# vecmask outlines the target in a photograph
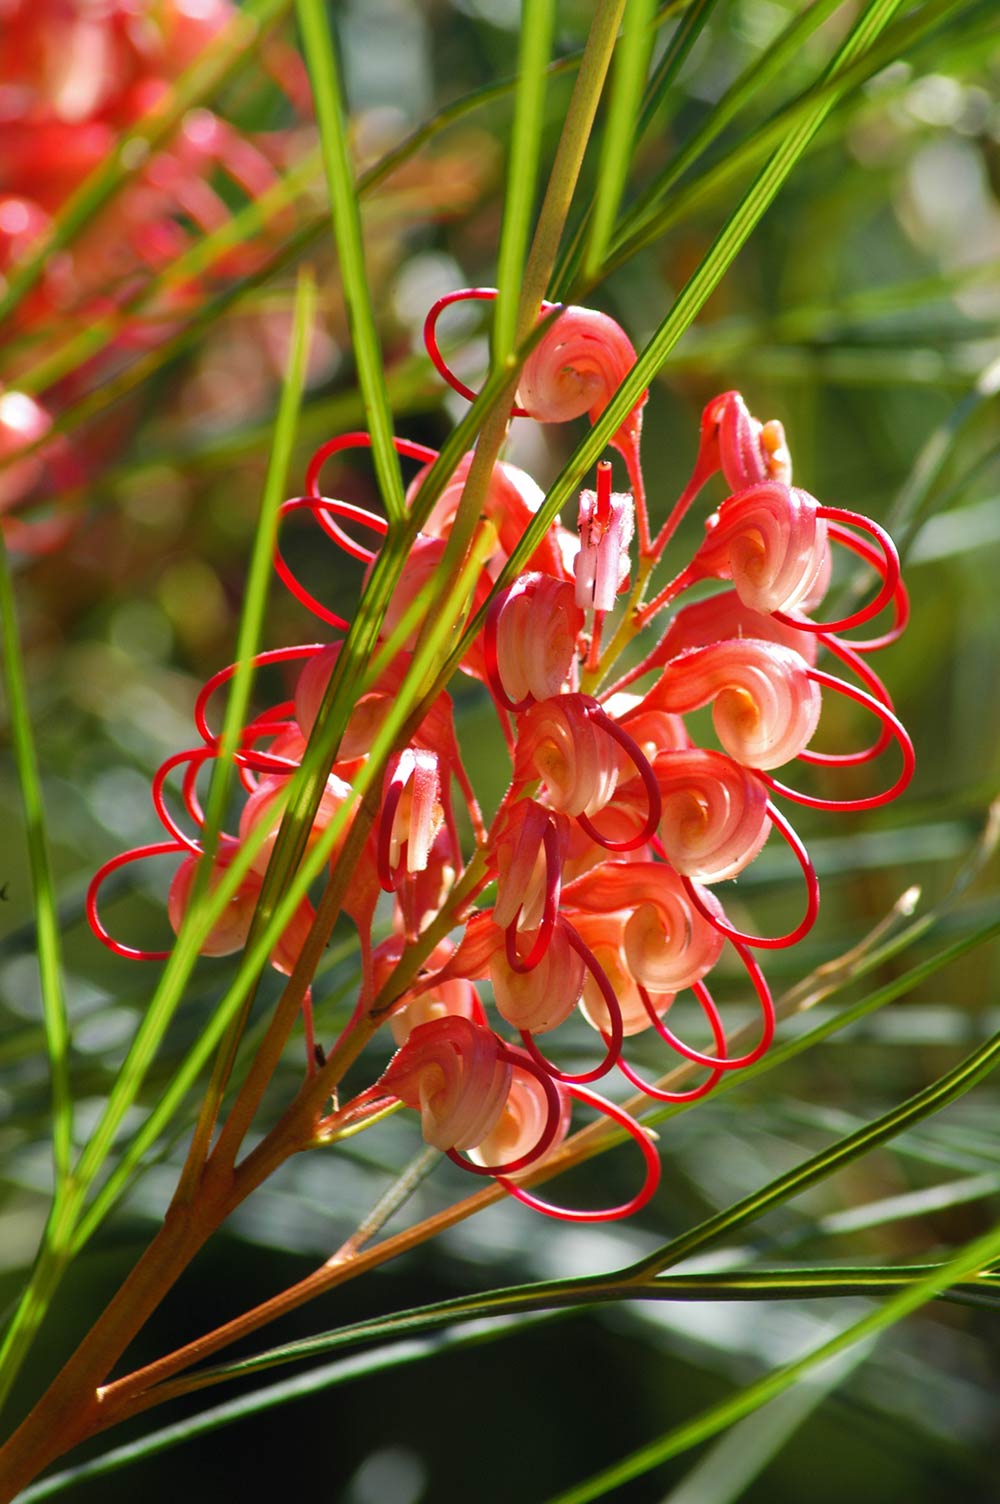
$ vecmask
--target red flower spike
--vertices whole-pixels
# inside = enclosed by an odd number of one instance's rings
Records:
[[[657,1190],[661,1174],[660,1158],[655,1146],[646,1130],[621,1107],[579,1086],[571,1086],[568,1091],[573,1099],[591,1107],[626,1130],[641,1149],[645,1166],[645,1175],[641,1189],[628,1201],[616,1206],[599,1210],[579,1210],[560,1207],[544,1200],[500,1175],[496,1178],[510,1195],[535,1211],[558,1220],[581,1223],[598,1223],[620,1220],[634,1214],[647,1204]]]

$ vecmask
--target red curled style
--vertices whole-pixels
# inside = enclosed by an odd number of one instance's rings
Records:
[[[903,762],[903,767],[895,783],[888,789],[878,794],[856,799],[839,800],[810,796],[781,783],[762,771],[757,774],[770,790],[801,805],[817,809],[858,811],[880,807],[898,797],[908,785],[915,769],[915,756],[912,741],[902,724],[891,709],[873,696],[831,675],[818,670],[809,669],[808,674],[816,683],[835,690],[871,710],[890,731],[899,746]]]
[[[797,858],[805,879],[807,892],[806,911],[800,923],[792,930],[780,937],[751,936],[734,928],[706,905],[696,885],[688,876],[681,874],[681,881],[690,900],[701,915],[722,936],[734,943],[767,949],[783,949],[795,944],[811,930],[818,915],[820,898],[819,883],[815,870],[804,844],[785,817],[768,801],[767,814]]]
[[[423,340],[429,356],[436,370],[453,390],[470,402],[474,402],[479,394],[460,380],[451,370],[441,353],[437,343],[436,329],[439,318],[446,308],[463,301],[479,301],[492,302],[496,300],[497,290],[493,288],[480,287],[461,289],[442,296],[432,306],[426,317],[423,328]],[[515,405],[511,409],[511,416],[518,417],[532,416],[522,407]],[[543,300],[541,307],[542,313],[547,313],[559,305]]]
[[[621,1009],[617,996],[603,967],[572,925],[563,918],[562,926],[570,945],[578,954],[600,990],[611,1021],[611,1033],[602,1035],[607,1047],[605,1056],[599,1065],[588,1071],[576,1074],[562,1072],[549,1061],[539,1049],[531,1033],[523,1028],[520,1032],[523,1044],[536,1063],[558,1082],[570,1086],[577,1086],[601,1078],[613,1067],[620,1055],[624,1037],[624,1027]]]
[[[198,773],[204,764],[216,755],[215,748],[204,747],[175,754],[166,760],[157,771],[152,782],[152,796],[154,807],[162,825],[170,836],[190,853],[200,856],[203,851],[198,841],[187,835],[174,819],[166,805],[164,787],[167,777],[177,767],[187,765],[187,770],[182,787],[182,795],[186,811],[200,830],[204,821],[203,812],[197,798],[194,783]]]
[[[674,1092],[646,1082],[622,1056],[617,1062],[617,1069],[635,1087],[654,1100],[672,1104],[682,1104],[692,1102],[706,1096],[724,1075],[724,1067],[716,1063],[701,1084],[685,1091]],[[714,1038],[717,1060],[725,1056],[727,1045],[724,1027],[719,1011],[704,982],[697,982],[692,988],[709,1023]],[[653,1027],[667,1043],[676,1049],[675,1036],[664,1026],[646,989],[637,983],[642,1003]]]
[[[636,835],[616,840],[599,832],[584,811],[575,816],[579,824],[590,839],[610,851],[631,851],[645,845],[655,833],[662,815],[662,801],[660,789],[653,768],[638,744],[595,700],[585,707],[586,715],[619,744],[633,763],[644,788],[648,803],[646,820]]]
[[[867,605],[834,622],[818,623],[789,616],[777,609],[773,613],[776,619],[799,630],[828,633],[842,631],[872,619],[895,597],[900,587],[900,564],[897,550],[887,532],[869,518],[843,509],[817,505],[816,516],[830,521],[829,536],[857,553],[876,568],[882,579],[881,589]],[[880,546],[883,557],[879,561],[874,552],[855,537],[843,523],[847,523],[868,533]]]
[[[541,1088],[546,1102],[546,1119],[540,1136],[532,1147],[513,1159],[497,1165],[481,1165],[467,1159],[454,1148],[446,1151],[450,1159],[461,1168],[471,1173],[490,1178],[498,1178],[521,1171],[535,1162],[551,1148],[564,1124],[563,1102],[557,1086],[550,1073],[516,1049],[498,1041],[498,1056],[508,1062],[515,1072],[522,1071],[531,1076]]]
[[[205,742],[217,745],[218,737],[208,726],[206,713],[209,701],[217,689],[230,680],[236,672],[238,665],[231,664],[213,674],[200,691],[196,700],[193,715],[196,727]],[[255,655],[253,661],[256,667],[307,659],[324,649],[325,644],[313,643],[263,651]]]
[[[851,643],[831,635],[819,634],[818,641],[855,673],[873,696],[889,709],[893,710],[893,702],[884,683]],[[859,765],[877,758],[892,741],[894,734],[890,724],[884,723],[875,741],[866,748],[846,753],[823,753],[806,749],[799,753],[799,760],[809,764],[838,767]]]
[[[318,492],[318,478],[323,465],[333,454],[354,448],[371,448],[371,436],[365,431],[354,431],[331,440],[320,447],[311,458],[306,474],[307,495],[287,500],[280,509],[280,518],[298,510],[308,510],[329,539],[350,556],[368,564],[376,557],[376,553],[358,543],[336,523],[335,516],[354,521],[384,537],[389,529],[386,520],[359,506],[323,496]],[[276,543],[273,560],[275,571],[292,594],[308,611],[329,625],[346,631],[350,623],[324,605],[304,587],[291,570]],[[394,438],[393,443],[397,453],[425,464],[434,462],[438,452],[415,442]]]
[[[305,480],[307,496],[303,500],[314,507],[317,520],[329,537],[353,557],[363,562],[370,562],[374,555],[353,540],[332,521],[331,513],[359,522],[384,536],[388,529],[384,519],[362,508],[338,501],[332,501],[322,497],[318,485],[319,476],[325,462],[335,454],[354,448],[372,448],[371,435],[365,431],[353,431],[323,443],[314,453],[307,468]],[[393,444],[398,455],[415,460],[423,464],[432,464],[438,457],[438,451],[419,443],[394,437]],[[315,509],[316,501],[323,504]]]
[[[113,872],[135,861],[158,855],[184,855],[189,849],[186,844],[179,841],[169,841],[142,846],[117,855],[103,864],[93,876],[87,890],[85,905],[88,922],[93,933],[107,948],[123,958],[147,961],[160,961],[169,959],[172,950],[148,951],[126,945],[116,940],[105,927],[98,911],[98,893],[104,882]]]
[[[688,1061],[716,1072],[741,1070],[753,1064],[765,1054],[773,1039],[776,1025],[776,1017],[770,989],[759,965],[745,944],[733,939],[732,944],[747,971],[761,1006],[761,1037],[753,1049],[739,1056],[729,1056],[717,1006],[703,981],[693,984],[692,989],[712,1029],[717,1053],[710,1055],[687,1044],[676,1035],[657,1014],[651,999],[643,999],[653,1027],[659,1036],[678,1054]],[[701,1094],[711,1087],[703,1086]]]
[[[561,882],[561,866],[565,843],[561,838],[554,816],[547,812],[548,816],[542,837],[546,868],[546,879],[543,915],[534,941],[527,957],[522,960],[517,951],[518,923],[522,913],[521,906],[504,931],[506,960],[512,971],[523,974],[529,972],[541,962],[548,950],[559,914],[559,902]]]
[[[581,1210],[560,1207],[540,1199],[522,1187],[500,1175],[496,1177],[510,1195],[535,1211],[558,1220],[580,1223],[599,1223],[622,1219],[637,1212],[648,1203],[658,1188],[661,1175],[661,1163],[655,1145],[641,1125],[622,1108],[606,1099],[579,1086],[569,1086],[569,1093],[574,1100],[591,1107],[623,1128],[639,1146],[645,1163],[645,1176],[641,1188],[630,1200],[617,1206],[598,1210]]]

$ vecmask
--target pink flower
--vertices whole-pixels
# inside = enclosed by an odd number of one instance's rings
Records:
[[[441,1150],[474,1148],[494,1130],[505,1107],[513,1070],[495,1034],[465,1018],[452,1014],[418,1025],[392,1059],[375,1086],[383,1095],[394,1097],[420,1113],[424,1141]]]

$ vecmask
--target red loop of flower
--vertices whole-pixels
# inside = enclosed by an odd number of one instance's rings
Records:
[[[624,1058],[620,1058],[616,1066],[627,1080],[652,1099],[666,1103],[679,1104],[692,1102],[706,1096],[724,1075],[724,1067],[716,1063],[704,1081],[699,1085],[684,1092],[672,1092],[645,1082]],[[717,1059],[725,1056],[727,1047],[724,1026],[719,1011],[703,981],[697,981],[692,988],[709,1022],[715,1043]],[[637,984],[640,998],[654,1028],[675,1049],[678,1043],[657,1014],[649,993],[641,984]]]
[[[218,688],[232,678],[239,665],[232,664],[215,673],[204,685],[196,700],[193,715],[198,732],[206,743],[218,744],[218,737],[211,730],[207,723],[206,713],[208,701]],[[324,648],[324,644],[314,643],[263,651],[255,655],[253,661],[257,667],[311,657]]]
[[[607,1047],[605,1057],[599,1065],[589,1071],[574,1074],[562,1072],[548,1060],[538,1047],[532,1035],[526,1030],[520,1030],[523,1043],[535,1062],[558,1082],[568,1086],[576,1086],[599,1079],[613,1067],[620,1056],[624,1035],[624,1030],[620,1004],[611,983],[599,961],[571,924],[563,917],[563,923],[569,943],[578,953],[600,989],[611,1020],[611,1034],[602,1036]]]
[[[778,621],[801,630],[817,632],[841,631],[869,620],[875,616],[894,598],[900,585],[900,562],[894,543],[886,531],[868,517],[844,509],[819,505],[815,514],[832,522],[828,535],[863,557],[876,568],[882,579],[881,587],[871,602],[845,617],[831,623],[815,623],[803,618],[796,618],[778,610],[771,613]],[[875,553],[845,527],[837,524],[844,521],[870,534],[880,545],[883,557],[879,559]]]
[[[800,923],[792,930],[780,937],[752,936],[732,927],[707,907],[698,891],[697,885],[686,875],[680,874],[681,881],[691,901],[704,918],[721,934],[735,944],[749,945],[757,948],[774,949],[785,948],[795,944],[807,934],[815,922],[819,909],[820,895],[818,878],[805,846],[791,825],[774,805],[768,800],[767,809],[768,816],[792,850],[798,861],[805,879],[807,892],[806,911]],[[763,779],[770,787],[772,781]]]
[[[306,610],[328,625],[345,631],[349,629],[350,623],[322,603],[299,581],[282,555],[279,544],[275,542],[272,559],[274,570],[289,591]],[[288,511],[307,508],[316,516],[316,503],[309,498],[295,498],[283,504],[279,515],[283,516]],[[356,557],[367,558],[367,551],[365,551]]]
[[[234,758],[241,784],[247,793],[253,794],[260,786],[258,775],[272,776],[295,773],[300,765],[299,759],[276,754],[272,751],[266,752],[251,750],[255,741],[264,736],[279,738],[283,733],[296,732],[301,736],[301,729],[294,717],[294,701],[285,701],[256,717],[245,726],[241,734],[242,749],[236,753]],[[221,751],[221,739],[215,743],[215,755]]]
[[[547,952],[559,914],[563,845],[554,813],[550,813],[542,839],[546,862],[546,879],[545,900],[541,923],[528,956],[522,961],[517,952],[517,928],[523,906],[519,907],[517,913],[505,931],[505,951],[508,964],[513,971],[525,974],[539,964]]]
[[[526,1059],[523,1053],[498,1040],[498,1055],[516,1067],[530,1073],[540,1083],[546,1098],[547,1113],[545,1125],[537,1143],[530,1149],[515,1159],[496,1166],[481,1166],[465,1158],[458,1149],[444,1151],[452,1162],[468,1172],[485,1177],[496,1178],[523,1170],[536,1161],[550,1148],[558,1132],[562,1115],[562,1104],[557,1086],[550,1073],[533,1060]]]
[[[126,945],[114,939],[101,920],[97,902],[99,890],[108,876],[118,869],[135,861],[151,856],[184,854],[189,848],[182,841],[169,841],[142,846],[119,854],[105,862],[93,876],[87,890],[85,905],[88,922],[93,933],[104,945],[116,954],[125,958],[147,961],[160,961],[169,959],[172,950],[147,951]]]
[[[311,458],[306,471],[306,489],[310,497],[315,499],[320,495],[317,486],[319,474],[327,459],[336,453],[353,448],[372,448],[371,435],[365,431],[352,431],[327,441],[316,450]],[[432,463],[438,458],[438,451],[417,442],[393,437],[393,443],[398,455],[420,461],[425,464]]]
[[[640,986],[640,994],[653,1026],[660,1037],[685,1059],[716,1072],[741,1070],[756,1062],[770,1047],[776,1027],[776,1017],[770,989],[759,965],[745,944],[732,938],[733,946],[745,967],[761,1004],[762,1024],[761,1036],[754,1048],[740,1056],[727,1056],[724,1032],[720,1047],[718,1030],[722,1028],[716,1005],[704,982],[700,980],[691,986],[709,1022],[716,1041],[717,1055],[709,1055],[687,1044],[676,1035],[656,1013],[651,1001]]]
[[[819,641],[832,653],[854,671],[875,697],[891,710],[894,704],[882,680],[860,655],[854,644],[827,634],[819,634]],[[859,765],[872,760],[881,754],[893,739],[893,732],[888,724],[884,724],[876,740],[868,747],[859,751],[843,753],[823,753],[804,750],[798,755],[801,761],[815,765],[832,766],[844,766]]]
[[[216,749],[212,747],[201,747],[174,754],[158,768],[152,782],[151,793],[155,810],[166,831],[183,847],[193,854],[200,855],[202,848],[198,841],[188,836],[173,818],[166,804],[164,787],[169,774],[177,767],[187,765],[182,785],[182,797],[186,811],[199,828],[204,824],[204,815],[196,794],[195,783],[198,773],[204,765],[216,755]]]
[[[327,537],[351,557],[367,565],[376,557],[376,553],[355,541],[332,520],[332,516],[339,516],[358,523],[383,537],[387,534],[388,526],[384,519],[364,508],[355,504],[317,494],[290,498],[283,503],[278,513],[282,517],[296,510],[308,510]],[[276,558],[282,557],[276,553]]]
[[[562,1221],[584,1223],[598,1223],[622,1219],[635,1213],[648,1203],[658,1187],[661,1175],[661,1161],[655,1145],[644,1128],[621,1107],[579,1086],[570,1086],[570,1094],[575,1100],[593,1108],[622,1127],[639,1146],[645,1162],[645,1175],[642,1187],[629,1201],[615,1207],[596,1210],[582,1210],[558,1207],[537,1197],[530,1192],[501,1176],[496,1177],[510,1195],[535,1211]]]
[[[889,729],[898,743],[903,761],[902,771],[892,787],[878,794],[856,799],[842,800],[827,799],[803,793],[779,782],[760,770],[757,774],[771,791],[809,808],[858,811],[880,807],[896,798],[909,784],[915,768],[915,756],[912,741],[902,724],[892,710],[878,699],[834,676],[815,669],[808,669],[808,676],[816,682],[848,697],[870,709]]]
[[[849,639],[849,645],[854,651],[864,653],[875,651],[890,645],[898,639],[908,624],[910,613],[909,597],[905,584],[900,574],[892,598],[892,604],[895,618],[891,627],[878,637],[867,639]],[[881,574],[884,565],[883,550],[870,545],[865,539],[860,538],[846,530],[834,527],[830,529],[842,543]]]
[[[624,851],[635,850],[649,842],[658,827],[662,814],[662,796],[653,768],[638,744],[604,709],[596,700],[584,705],[584,712],[621,746],[632,762],[643,784],[648,799],[648,811],[645,823],[636,835],[618,840],[603,836],[584,811],[576,816],[578,823],[590,839],[610,851]]]
[[[441,353],[436,340],[436,326],[441,313],[449,306],[462,301],[496,301],[497,289],[480,287],[460,289],[445,295],[435,302],[428,313],[423,326],[423,340],[429,356],[435,368],[452,389],[471,402],[476,400],[478,393],[461,381],[451,370]],[[529,413],[520,406],[512,405],[511,416],[530,417]],[[542,312],[548,312],[559,305],[544,300],[541,305]]]

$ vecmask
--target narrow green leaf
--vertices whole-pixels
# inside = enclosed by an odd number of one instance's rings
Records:
[[[284,501],[305,383],[316,298],[315,284],[311,271],[302,270],[299,276],[287,368],[274,430],[273,444],[247,578],[237,642],[236,670],[230,682],[219,752],[209,786],[202,842],[206,856],[191,894],[191,907],[196,914],[208,896],[209,863],[217,845],[229,797],[241,731],[247,719],[256,671],[255,657],[260,647],[271,579],[280,508]],[[205,1147],[226,1087],[249,1008],[249,998],[229,1027],[209,1085],[192,1148],[194,1157]]]
[[[371,432],[373,458],[381,495],[390,522],[400,522],[406,514],[399,462],[393,443],[393,420],[387,392],[365,260],[358,201],[354,188],[354,172],[348,148],[346,110],[330,29],[323,0],[295,0],[312,85],[330,198],[330,209],[360,386],[365,400]]]
[[[686,6],[680,22],[667,44],[646,90],[636,131],[637,138],[643,137],[655,118],[665,107],[678,74],[718,0],[692,0]],[[578,278],[590,217],[589,211],[582,215],[573,234],[562,249],[551,280],[553,300],[566,301],[570,287]],[[673,5],[661,8],[656,17],[657,26],[661,25],[667,13],[680,7]]]
[[[601,274],[606,276],[642,248],[659,240],[670,225],[684,221],[762,160],[770,150],[800,128],[818,106],[826,105],[825,115],[837,103],[848,98],[867,79],[909,51],[934,39],[934,31],[967,0],[933,0],[895,25],[879,44],[851,50],[850,62],[842,50],[819,84],[798,97],[751,135],[737,143],[697,179],[676,189],[662,208],[650,212],[641,225],[622,227]],[[577,288],[574,295],[580,295],[584,289]]]
[[[627,1482],[717,1434],[792,1387],[832,1359],[850,1350],[855,1344],[870,1340],[950,1287],[985,1268],[1000,1256],[1000,1229],[996,1227],[966,1245],[958,1254],[897,1294],[878,1309],[801,1358],[762,1379],[595,1476],[549,1500],[547,1504],[584,1504],[607,1496]]]
[[[655,208],[690,167],[718,138],[729,124],[754,97],[760,95],[786,72],[790,64],[798,58],[807,39],[843,4],[843,0],[813,0],[812,4],[794,14],[781,32],[729,86],[707,114],[702,124],[671,160],[665,169],[637,199],[621,229],[621,238],[640,231]],[[588,265],[584,274],[593,274],[597,269]]]
[[[584,276],[594,277],[605,256],[615,224],[630,168],[640,107],[653,37],[653,0],[628,0],[622,36],[615,53],[606,121],[602,139],[588,241],[584,256]]]
[[[555,21],[555,0],[522,0],[518,80],[497,269],[497,294],[493,327],[493,361],[500,364],[511,355],[516,341],[517,312],[525,258],[535,202],[545,110],[545,89]]]
[[[809,1187],[960,1097],[992,1070],[1000,1059],[1000,1034],[972,1053],[955,1068],[895,1108],[798,1165],[791,1170],[648,1255],[627,1272],[639,1279],[653,1272],[673,1265],[710,1242],[732,1233]]]
[[[751,1484],[818,1407],[869,1354],[873,1343],[858,1342],[853,1349],[824,1365],[821,1372],[807,1375],[796,1385],[735,1424],[664,1499],[661,1504],[737,1504]]]
[[[73,1134],[73,1105],[69,1074],[69,1029],[62,975],[62,956],[54,877],[51,866],[45,809],[34,742],[8,552],[0,529],[0,630],[8,714],[24,814],[37,932],[37,946],[45,1035],[51,1078],[52,1102],[52,1143],[57,1191],[69,1174]]]

